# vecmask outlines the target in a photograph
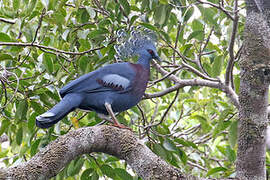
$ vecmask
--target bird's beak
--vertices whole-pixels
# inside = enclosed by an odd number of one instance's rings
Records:
[[[163,60],[157,55],[154,57],[154,59],[159,61],[160,62]]]

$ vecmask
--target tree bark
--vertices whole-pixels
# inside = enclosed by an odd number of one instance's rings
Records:
[[[68,133],[60,137],[48,145],[28,161],[19,165],[5,169],[0,170],[0,179],[28,180],[43,179],[48,179],[55,176],[72,160],[83,154],[87,154],[93,152],[103,152],[117,157],[126,161],[138,175],[144,179],[150,179],[179,180],[184,179],[179,170],[171,166],[152,152],[152,151],[135,137],[131,131],[125,130],[110,126],[102,125],[104,126],[98,126],[82,128]]]
[[[247,15],[245,27],[243,55],[240,62],[241,72],[239,103],[240,103],[239,114],[238,141],[238,153],[236,167],[237,173],[237,177],[242,180],[261,180],[266,179],[265,158],[265,141],[267,121],[268,92],[270,68],[269,63],[270,65],[270,31],[267,19],[267,15],[264,14],[265,9],[260,8],[263,6],[257,6],[256,1],[250,0],[246,0],[247,10]],[[264,1],[260,1],[261,4]]]

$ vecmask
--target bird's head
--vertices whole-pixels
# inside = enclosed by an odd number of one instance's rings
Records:
[[[151,43],[152,44],[146,44],[141,48],[137,50],[136,54],[140,56],[146,57],[148,60],[155,59],[159,61],[161,61],[161,60],[157,52],[155,45]]]
[[[118,31],[118,37],[120,37],[118,40],[118,44],[121,44],[115,46],[116,54],[116,58],[121,59],[138,55],[139,57],[143,57],[147,59],[148,60],[155,59],[160,61],[160,59],[157,52],[155,44],[157,37],[156,39],[156,35],[153,31],[146,29],[141,28],[137,28],[133,30],[132,30],[130,34],[129,35],[124,31]]]

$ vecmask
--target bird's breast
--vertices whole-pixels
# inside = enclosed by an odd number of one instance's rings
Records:
[[[132,68],[135,70],[135,74],[136,74],[133,80],[132,85],[132,90],[131,90],[134,95],[142,97],[146,89],[149,78],[149,69],[144,68],[142,65],[138,64],[131,64]]]

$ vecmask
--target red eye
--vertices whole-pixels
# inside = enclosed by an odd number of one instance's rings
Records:
[[[147,50],[149,53],[150,54],[153,56],[154,56],[154,54],[153,50],[149,49]]]

